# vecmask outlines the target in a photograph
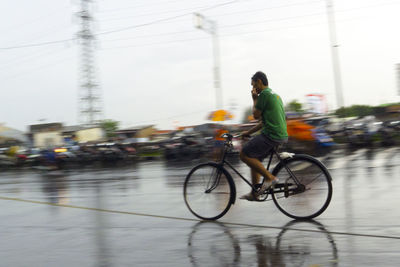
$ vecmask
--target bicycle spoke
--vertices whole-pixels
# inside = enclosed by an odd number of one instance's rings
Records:
[[[308,185],[312,183],[317,179],[323,175],[322,171],[321,173],[311,180],[309,183],[303,185]]]

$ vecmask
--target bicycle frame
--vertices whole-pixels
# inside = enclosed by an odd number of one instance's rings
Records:
[[[231,149],[233,145],[232,144],[232,140],[228,137],[226,142],[225,140],[224,148],[221,161],[217,164],[222,167],[226,164],[228,166],[247,184],[251,187],[253,191],[257,191],[256,187],[237,170],[234,168],[230,162],[226,160],[226,157],[228,153],[229,149]],[[295,183],[298,188],[303,186],[296,177],[286,164],[284,160],[282,159],[277,151],[278,150],[274,147],[271,151],[269,158],[268,164],[266,169],[269,171],[271,164],[273,156],[275,155],[280,163],[283,164],[284,167],[289,174],[293,179]],[[217,176],[217,178],[214,183],[207,191],[211,192],[216,186],[219,182],[219,180],[221,173],[219,172]],[[285,192],[285,190],[280,188],[279,183],[278,183],[273,191],[274,193],[278,193]]]

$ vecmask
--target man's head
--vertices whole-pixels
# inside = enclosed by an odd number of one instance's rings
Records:
[[[268,87],[268,80],[266,74],[260,71],[258,71],[252,76],[251,80],[251,84],[256,90],[258,94],[266,87]]]

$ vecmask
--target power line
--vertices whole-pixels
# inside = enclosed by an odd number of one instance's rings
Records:
[[[238,14],[249,13],[260,12],[265,10],[269,10],[282,8],[296,6],[301,5],[305,5],[314,3],[318,3],[322,2],[319,0],[317,1],[313,0],[315,1],[309,1],[305,2],[288,4],[284,5],[270,7],[253,9],[251,10],[241,11],[229,13],[219,14],[217,15],[218,17],[223,16]],[[142,14],[131,16],[122,17],[118,18],[115,18],[100,20],[102,22],[120,20],[135,18],[146,16],[155,15],[159,15],[176,12],[181,11],[191,10],[194,9],[193,12],[198,10],[199,9],[207,8],[207,6],[197,6],[199,7],[194,7],[177,10],[173,10],[161,12]]]
[[[308,14],[303,15],[272,19],[258,21],[241,23],[228,25],[222,25],[218,27],[222,28],[237,27],[241,26],[259,24],[277,21],[282,21],[308,17],[325,15],[327,12],[318,12],[314,13]],[[166,33],[147,35],[138,36],[125,38],[121,38],[112,40],[104,40],[107,42],[136,39],[141,38],[145,38],[163,36],[174,35],[182,33],[186,33],[195,32],[193,29],[188,31],[182,31]],[[336,11],[336,13],[342,12],[346,12],[360,9],[365,8],[370,8],[378,6],[382,6],[388,4],[400,4],[399,2],[394,2],[390,3],[382,4],[377,5],[367,6]],[[179,40],[166,42],[167,43],[186,41],[201,40],[206,38],[193,38],[191,39]],[[295,27],[280,27],[278,29],[297,28]],[[152,43],[149,45],[161,44],[165,42],[158,42],[159,43]],[[132,46],[123,46],[119,48],[130,47],[134,47]],[[262,32],[265,30],[257,31],[258,32]],[[317,25],[315,24],[308,24],[311,25]],[[226,34],[221,36],[227,36]],[[339,21],[344,21],[343,19]],[[143,45],[138,45],[141,46]]]
[[[266,10],[278,9],[281,8],[290,7],[294,6],[311,4],[316,3],[321,3],[321,1],[320,0],[316,1],[315,0],[313,1],[309,1],[305,2],[288,4],[284,5],[270,7],[260,8],[248,10],[233,12],[229,13],[217,14],[213,16],[216,17],[220,17],[238,14],[250,13],[259,12]],[[99,21],[105,21],[122,20],[131,18],[135,18],[145,16],[161,14],[168,13],[177,12],[175,11],[166,11],[168,12],[156,13],[152,13],[137,15],[120,18],[109,19],[101,20]],[[189,8],[180,10],[180,11],[194,9],[196,9],[192,11],[197,11],[199,10],[195,8],[204,8],[202,7],[192,7],[194,8]]]
[[[228,25],[223,25],[219,27],[221,28],[225,28],[242,26],[249,25],[259,24],[271,22],[289,20],[301,18],[316,16],[325,15],[325,13],[323,12],[316,12],[318,13],[314,13],[296,16],[287,17],[281,18],[264,20],[260,21],[250,22],[241,23]]]
[[[271,19],[259,21],[243,23],[228,25],[224,25],[218,27],[220,28],[225,28],[243,26],[248,25],[259,24],[267,22],[272,22],[277,21],[288,20],[307,17],[316,16],[326,14],[323,12],[317,12],[319,13],[315,13],[297,16],[285,17],[286,18]],[[147,35],[138,36],[126,38],[122,38],[110,40],[104,40],[108,42],[114,41],[127,40],[142,38],[154,37],[163,36],[174,35],[184,33],[193,33],[196,31],[194,30],[189,30],[187,31],[182,31],[166,33]]]
[[[25,60],[28,56],[29,58],[33,55],[43,52],[45,52],[47,56],[46,50],[45,46],[38,46],[35,48],[36,50],[29,49],[31,50],[29,52],[18,56],[13,58],[8,62],[4,62],[4,59],[0,64],[0,68],[2,65],[6,65],[11,64],[16,61],[17,62],[21,61],[21,57],[23,59],[22,61],[27,61]],[[64,45],[66,48],[70,48],[68,47],[72,46],[65,43],[64,44]],[[47,35],[51,32],[49,32],[48,31],[46,35]],[[39,39],[43,38],[41,37],[37,38]],[[54,31],[50,31],[52,32]],[[44,48],[45,50],[43,50]]]
[[[131,37],[123,38],[112,39],[100,40],[103,42],[109,42],[125,40],[129,40],[143,38],[155,37],[164,36],[175,35],[185,33],[191,33],[198,32],[195,30],[186,30],[188,31],[183,31],[171,32],[155,34],[145,35]]]
[[[45,46],[54,44],[65,43],[71,41],[77,40],[77,38],[75,37],[73,38],[66,39],[51,41],[38,43],[32,44],[19,45],[15,46],[4,47],[0,47],[0,50],[8,50],[15,49],[32,47]]]
[[[310,1],[298,3],[289,4],[277,6],[263,8],[259,8],[250,10],[234,12],[230,13],[219,14],[215,15],[218,17],[237,14],[249,13],[260,12],[265,10],[269,10],[282,8],[309,4],[316,3],[320,3],[320,0],[317,1],[313,0],[315,1]],[[194,9],[193,12],[195,11],[202,10],[208,6],[201,6],[199,7],[194,7],[178,10],[173,10],[161,12],[153,13],[142,14],[131,16],[116,18],[115,18],[100,20],[102,22],[110,21],[121,20],[140,17],[144,16],[157,15],[168,13],[171,13],[181,11],[190,10]]]
[[[325,22],[321,23],[312,23],[293,26],[285,27],[280,27],[261,30],[255,31],[249,31],[238,33],[226,34],[218,35],[223,38],[242,35],[249,35],[253,34],[266,32],[271,31],[282,30],[298,28],[307,27],[317,26],[321,25],[325,25],[328,23]],[[134,45],[121,46],[111,47],[102,48],[101,50],[107,50],[120,49],[136,47],[142,47],[158,45],[187,42],[202,40],[207,40],[210,38],[202,37],[198,37],[200,38],[183,39],[161,42],[157,42],[144,44]],[[338,22],[342,22],[354,20],[354,18],[350,19],[342,20],[338,20]]]
[[[23,73],[19,73],[2,78],[0,79],[3,81],[18,77],[28,74],[30,74],[46,68],[54,66],[69,60],[73,59],[75,57],[69,56],[60,60],[55,61],[48,64],[42,65],[38,67],[33,68],[22,72]]]
[[[2,69],[6,68],[10,65],[19,64],[30,61],[35,60],[40,57],[41,59],[50,55],[52,55],[55,53],[64,51],[64,49],[61,49],[61,50],[58,48],[54,49],[49,52],[47,49],[45,50],[36,51],[36,53],[31,53],[26,55],[19,58],[14,58],[14,60],[7,62],[1,62],[0,65],[0,69]]]
[[[307,17],[316,16],[326,14],[323,12],[318,12],[320,13],[315,13],[297,16],[288,17],[275,19],[271,19],[259,21],[243,23],[228,25],[224,25],[218,27],[220,28],[225,28],[243,26],[248,25],[259,24],[267,22],[272,22],[277,21],[288,20]],[[135,37],[121,38],[109,40],[102,40],[108,42],[126,40],[154,37],[164,36],[173,35],[184,33],[193,33],[197,31],[193,30],[188,30],[186,31],[181,31],[165,33],[148,35],[136,36]],[[201,39],[205,39],[203,38],[198,38],[195,40]]]
[[[175,1],[168,1],[156,3],[152,3],[148,5],[140,5],[124,7],[123,8],[100,10],[99,12],[103,13],[110,12],[118,11],[123,10],[134,9],[140,7],[148,7],[157,5],[157,6],[174,3],[181,2],[187,2],[187,0],[177,0]]]
[[[95,35],[105,35],[109,34],[128,30],[142,27],[147,26],[158,23],[173,20],[177,18],[182,17],[189,15],[192,15],[192,13],[186,13],[179,15],[158,20],[146,23],[134,25],[126,27],[94,34]],[[33,44],[29,44],[13,46],[5,47],[0,47],[0,50],[7,50],[33,47],[50,45],[77,40],[77,38],[75,37],[73,38],[44,42]],[[367,8],[371,8],[379,6],[393,5],[400,4],[399,2],[393,2],[389,3],[367,6],[354,8],[342,10],[337,10],[336,13],[342,12],[346,12],[356,10]],[[205,9],[207,10],[221,6],[238,2],[238,0],[234,1],[228,2],[218,5],[213,6]],[[310,14],[314,16],[318,14]],[[223,27],[230,27],[228,26],[220,26]],[[321,15],[326,13],[321,13]],[[288,17],[284,19],[289,19]],[[282,20],[281,18],[277,20]],[[301,16],[296,16],[299,17]],[[260,22],[255,22],[258,23]]]
[[[113,21],[120,20],[128,19],[132,18],[145,17],[155,15],[160,15],[178,12],[183,11],[191,10],[190,13],[191,13],[198,10],[199,9],[206,8],[209,6],[206,6],[202,5],[204,6],[200,6],[194,7],[181,9],[175,10],[165,11],[161,12],[157,12],[142,14],[136,14],[132,16],[123,17],[106,19],[98,20],[101,22]]]
[[[267,10],[270,10],[283,8],[301,5],[306,5],[316,3],[321,3],[321,1],[317,0],[319,1],[310,1],[298,3],[289,4],[277,6],[270,7],[260,8],[249,10],[244,10],[232,12],[231,13],[215,14],[215,17],[229,16],[232,15],[250,13],[259,12]]]
[[[92,35],[94,36],[111,34],[112,33],[120,32],[132,29],[146,26],[162,22],[171,20],[189,15],[192,15],[192,12],[188,12],[190,13],[186,13],[166,18],[153,21],[146,23],[134,25],[126,27],[94,34]],[[79,38],[75,37],[73,38],[44,42],[33,44],[18,45],[14,46],[4,47],[0,47],[0,50],[7,50],[23,48],[42,46],[57,44],[65,42],[77,40]],[[219,7],[227,5],[234,3],[235,3],[239,0],[234,0],[232,1],[223,3],[212,6],[202,9],[200,10],[208,10]]]
[[[161,19],[146,23],[134,25],[118,29],[103,32],[95,34],[96,35],[105,35],[113,33],[120,32],[136,28],[147,26],[158,23],[171,20],[182,17],[186,16],[191,15],[194,13],[192,12],[187,12],[189,13],[185,13],[178,15],[166,18]],[[231,4],[239,2],[237,1],[239,0],[234,0],[232,1],[223,3],[198,10],[200,11],[204,11]]]
[[[33,44],[34,45],[35,45],[35,41],[38,40],[43,39],[43,37],[47,37],[51,34],[55,32],[60,32],[61,29],[68,29],[72,26],[70,24],[66,25],[64,23],[61,27],[61,25],[56,25],[53,23],[49,23],[51,24],[45,24],[52,26],[52,27],[44,29],[44,31],[39,32],[33,31],[29,31],[29,35],[25,34],[24,35],[25,42],[28,42]],[[11,28],[14,32],[18,33],[20,31],[15,31],[17,30],[15,29],[19,27],[13,27],[15,28]],[[20,45],[14,45],[17,47],[22,46]],[[40,42],[40,44],[44,43],[46,42]],[[11,46],[9,47],[14,47],[15,46]],[[4,47],[7,48],[9,48],[8,47]]]

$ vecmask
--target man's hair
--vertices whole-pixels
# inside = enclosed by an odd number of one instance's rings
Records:
[[[259,79],[262,81],[263,85],[268,86],[268,80],[266,74],[260,71],[257,72],[253,75],[251,79],[255,82],[256,81]]]

